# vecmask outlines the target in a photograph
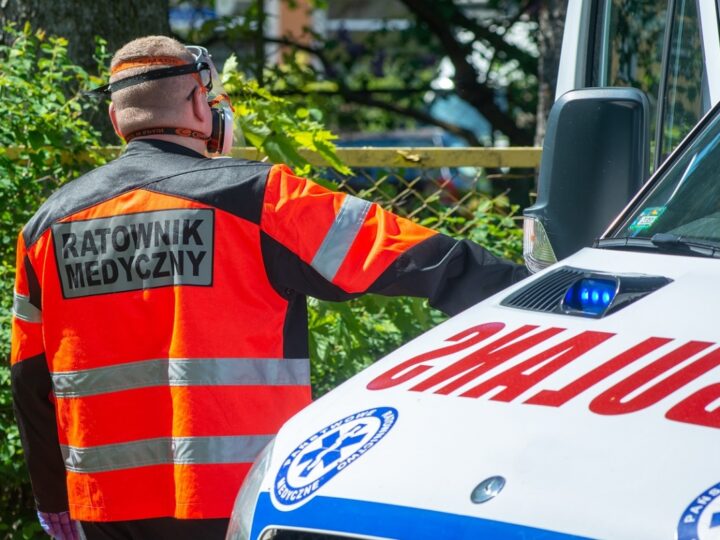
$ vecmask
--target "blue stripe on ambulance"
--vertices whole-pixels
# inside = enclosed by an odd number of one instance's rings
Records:
[[[578,540],[584,537],[520,525],[429,510],[356,500],[317,496],[295,510],[282,512],[274,507],[267,492],[262,492],[259,497],[253,522],[251,538],[255,539],[268,526],[284,528],[319,530],[337,533],[347,533],[391,538],[421,540],[436,540],[440,538],[466,539],[491,538],[495,540]]]

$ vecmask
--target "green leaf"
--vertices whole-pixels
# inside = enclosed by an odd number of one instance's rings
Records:
[[[284,163],[292,167],[303,166],[307,165],[307,161],[298,153],[297,148],[293,141],[284,135],[277,133],[273,133],[265,139],[263,147],[271,161],[275,163]]]
[[[262,148],[267,138],[272,132],[268,126],[260,124],[257,124],[251,121],[247,122],[240,119],[239,123],[244,136],[251,145],[257,148]]]
[[[316,151],[322,156],[324,160],[328,162],[333,168],[342,174],[348,175],[352,175],[352,170],[343,163],[336,154],[335,146],[329,143],[322,141],[316,141],[315,146]]]

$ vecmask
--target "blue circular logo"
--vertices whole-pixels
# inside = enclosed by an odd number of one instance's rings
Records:
[[[686,508],[681,517],[678,526],[677,540],[699,540],[720,539],[720,483],[711,487],[701,494]]]
[[[283,505],[295,505],[305,500],[337,474],[353,463],[379,442],[392,428],[398,417],[398,411],[391,407],[377,407],[353,414],[335,422],[314,434],[299,445],[284,461],[276,477],[274,484],[274,493],[276,501]]]

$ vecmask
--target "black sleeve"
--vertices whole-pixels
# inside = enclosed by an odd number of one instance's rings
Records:
[[[450,315],[456,314],[528,276],[529,272],[525,267],[497,257],[481,246],[468,240],[456,240],[440,233],[415,246],[399,256],[367,291],[390,296],[404,295],[428,298],[430,305]]]
[[[261,231],[261,245],[266,271],[272,285],[281,296],[288,298],[294,293],[310,296],[323,300],[339,302],[361,296],[361,293],[349,293],[327,280],[308,264],[301,260],[299,256],[283,245],[265,233]]]
[[[479,245],[467,240],[456,240],[441,234],[437,234],[418,244],[399,256],[365,292],[391,296],[410,296],[428,298],[431,305],[450,315],[458,313],[510,285],[528,276],[529,272],[522,266],[496,257]],[[324,300],[337,301],[347,300],[360,295],[356,293],[348,293],[328,281],[291,251],[263,233],[262,242],[264,258],[268,275],[275,288],[285,296],[290,290]]]
[[[51,380],[44,353],[15,363],[11,369],[11,379],[14,409],[19,428],[26,463],[29,471],[36,504],[38,509],[45,512],[62,512],[68,510],[68,502],[65,469],[58,438],[55,408],[50,398],[52,387]]]

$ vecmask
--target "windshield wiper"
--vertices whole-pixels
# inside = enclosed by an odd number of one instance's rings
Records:
[[[667,253],[677,253],[685,255],[704,257],[711,257],[720,258],[720,243],[692,239],[669,233],[657,233],[650,238],[618,237],[600,239],[596,241],[595,247],[601,248],[633,250],[634,249],[660,251]]]
[[[683,252],[692,255],[696,255],[710,257],[720,257],[720,245],[716,242],[693,239],[670,233],[657,233],[651,237],[650,241],[659,248]]]

